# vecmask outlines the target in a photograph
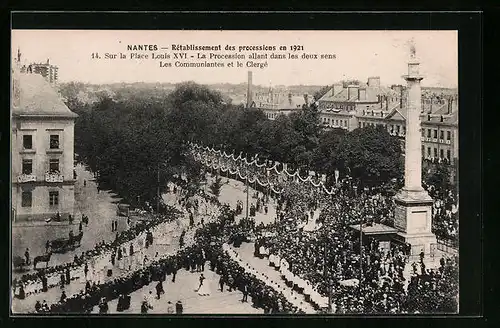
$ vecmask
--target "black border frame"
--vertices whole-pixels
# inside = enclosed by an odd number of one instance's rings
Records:
[[[459,168],[461,201],[460,270],[460,315],[443,316],[451,321],[462,316],[479,317],[484,315],[483,251],[482,184],[482,86],[483,19],[480,12],[370,12],[302,12],[298,13],[282,12],[244,12],[189,12],[185,13],[165,12],[119,12],[13,12],[8,20],[12,19],[10,27],[25,29],[217,29],[254,29],[321,30],[400,29],[411,30],[450,29],[459,31],[459,98],[461,110],[459,114],[461,125],[459,138],[460,164]],[[223,318],[228,316],[183,316],[183,319],[152,315],[145,318],[148,322],[182,324],[190,326],[195,322],[187,318]],[[407,321],[411,319],[418,327],[423,325],[422,319],[428,316],[416,316],[396,317],[377,317],[369,322],[393,323],[397,320]],[[10,129],[10,120],[2,120],[1,146],[10,149]],[[105,324],[112,326],[111,318],[133,325],[136,321],[128,316],[97,317]],[[10,157],[0,156],[2,172],[6,175],[0,181],[9,181]],[[5,287],[2,299],[7,301],[1,310],[10,312],[9,283]],[[276,322],[274,316],[265,316],[269,323],[279,326],[287,326],[292,323],[283,318]],[[1,217],[9,224],[10,205],[5,201]],[[325,317],[305,316],[316,323],[329,322]],[[345,323],[353,317],[331,317],[331,321]],[[10,242],[9,230],[4,227],[0,233],[6,233],[4,240]],[[10,108],[9,97],[2,97],[4,108]],[[7,33],[7,44],[1,48],[10,49],[10,29]],[[22,316],[10,317],[8,321],[20,323]],[[10,191],[0,193],[1,199],[9,199]],[[293,316],[292,320],[302,325],[302,317]],[[59,322],[64,319],[49,318],[48,323]],[[71,322],[87,325],[84,318]],[[10,74],[6,74],[3,79],[10,85]],[[35,320],[25,318],[26,325]],[[10,67],[10,55],[5,63]],[[4,258],[10,262],[10,254]],[[229,318],[241,318],[232,314]],[[359,320],[366,317],[354,317]]]

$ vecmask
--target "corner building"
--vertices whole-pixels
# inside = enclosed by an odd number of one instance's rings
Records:
[[[24,221],[29,220],[42,220],[54,216],[57,212],[65,219],[74,213],[74,186],[75,182],[74,169],[74,126],[77,115],[69,110],[58,94],[44,76],[35,73],[21,72],[18,61],[13,70],[11,121],[12,137],[11,151],[12,205],[12,220]]]

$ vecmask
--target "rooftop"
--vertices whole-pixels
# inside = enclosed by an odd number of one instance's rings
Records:
[[[372,102],[376,102],[378,99],[378,95],[387,95],[391,96],[394,95],[398,95],[398,93],[390,88],[386,87],[379,86],[375,87],[370,87],[366,84],[362,84],[357,86],[351,98],[348,98],[348,89],[344,88],[339,92],[333,95],[332,96],[332,91],[333,87],[329,89],[329,90],[324,96],[319,99],[319,101],[328,101],[337,102],[354,101],[358,100],[358,87],[366,90],[366,99],[362,101]]]
[[[59,95],[56,91],[45,79],[42,75],[36,74],[17,74],[18,83],[20,92],[19,105],[12,108],[12,114],[16,116],[44,116],[67,117],[77,117],[77,114],[73,113],[64,103]]]
[[[271,103],[254,99],[257,108],[268,109],[284,110],[301,109],[305,102],[304,96],[295,96],[287,97],[283,96],[279,98],[279,103]]]
[[[399,231],[396,229],[383,224],[375,223],[374,223],[370,226],[369,226],[365,224],[362,225],[362,230],[365,235],[390,234],[395,233]],[[360,230],[360,225],[351,225],[351,228],[358,231]]]

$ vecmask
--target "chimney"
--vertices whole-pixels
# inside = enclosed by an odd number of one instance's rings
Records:
[[[432,113],[433,101],[434,100],[433,96],[431,96],[430,101],[430,106],[429,113]]]
[[[364,101],[362,100],[366,100],[366,89],[363,87],[358,89],[358,99]]]
[[[349,85],[348,88],[348,99],[350,99],[356,95],[356,89],[360,88],[359,87],[358,85]]]
[[[250,71],[248,71],[247,92],[247,107],[248,109],[251,105],[252,101],[252,72]]]
[[[368,87],[379,87],[380,85],[380,77],[376,76],[377,77],[369,77],[368,80]]]
[[[48,57],[46,64],[49,65],[50,63],[50,61]]]
[[[334,84],[332,88],[332,96],[334,96],[341,92],[343,90],[343,86],[344,85],[336,83],[338,84]]]
[[[388,111],[388,107],[389,101],[388,100],[388,96],[385,96],[385,103],[386,111]]]

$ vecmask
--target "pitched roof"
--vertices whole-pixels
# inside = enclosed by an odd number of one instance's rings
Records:
[[[386,119],[395,119],[406,120],[407,113],[407,109],[404,105],[402,108],[397,105],[395,105],[389,112],[389,113],[386,117]]]
[[[448,105],[446,102],[445,104],[438,106],[433,107],[433,109],[432,113],[438,115],[447,115],[448,113]]]
[[[444,117],[444,121],[447,123],[452,124],[458,124],[459,117],[458,112],[459,111],[455,111],[451,113],[451,114]]]
[[[378,95],[390,95],[388,96],[399,95],[396,91],[390,88],[380,86],[376,87],[365,85],[367,84],[363,84],[358,87],[366,90],[366,99],[362,101],[373,102],[378,101]],[[339,92],[332,96],[332,92],[333,86],[324,96],[319,99],[319,101],[333,101],[331,102],[340,101],[354,101],[358,100],[358,91],[356,90],[353,96],[348,100],[348,89],[344,88]]]
[[[278,110],[295,109],[301,109],[304,104],[305,104],[305,100],[303,96],[291,96],[291,98],[290,99],[287,95],[286,97],[280,97],[279,102],[277,103],[262,102],[258,100],[256,100],[256,107],[264,109],[274,109]]]
[[[42,75],[36,74],[18,74],[17,76],[20,93],[19,106],[13,106],[12,111],[13,115],[45,116],[66,117],[77,117],[78,115],[72,112],[64,103],[59,95],[49,83],[45,79]]]

